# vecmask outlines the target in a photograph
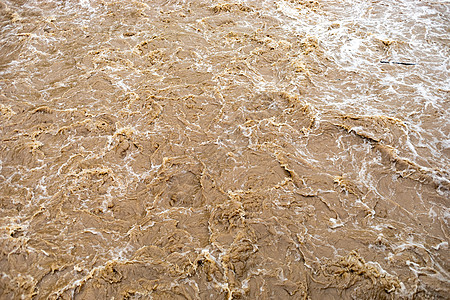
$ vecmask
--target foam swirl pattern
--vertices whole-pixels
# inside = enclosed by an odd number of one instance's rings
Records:
[[[168,0],[134,1],[86,0],[74,1],[0,0],[0,299],[446,299],[450,290],[449,222],[450,171],[449,42],[450,5],[447,1],[392,0],[332,0],[314,1],[294,0],[198,1]]]

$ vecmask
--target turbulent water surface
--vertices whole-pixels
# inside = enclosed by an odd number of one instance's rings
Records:
[[[86,0],[74,1],[0,0],[0,299],[446,299],[450,291],[449,219],[450,171],[450,74],[450,5],[449,1],[401,0],[294,0],[202,1],[164,0],[132,1]]]

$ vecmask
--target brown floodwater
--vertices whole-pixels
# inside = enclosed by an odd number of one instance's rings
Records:
[[[446,1],[394,0],[323,0],[319,1],[287,0],[197,1],[169,0],[128,1],[92,0],[74,1],[0,0],[0,299],[448,299],[450,288],[450,257],[449,253],[450,191],[450,4]]]

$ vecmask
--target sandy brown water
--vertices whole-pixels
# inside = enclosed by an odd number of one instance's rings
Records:
[[[449,219],[450,171],[449,38],[450,4],[445,1],[394,0],[364,1],[335,0],[195,1],[167,0],[139,1],[50,1],[0,0],[0,299],[448,299],[450,291]]]

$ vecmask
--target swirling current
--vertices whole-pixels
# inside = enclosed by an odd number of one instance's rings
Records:
[[[196,1],[178,0],[0,0],[0,299],[447,299],[450,292],[449,218],[450,174],[450,3],[446,1],[406,0],[200,0]]]

